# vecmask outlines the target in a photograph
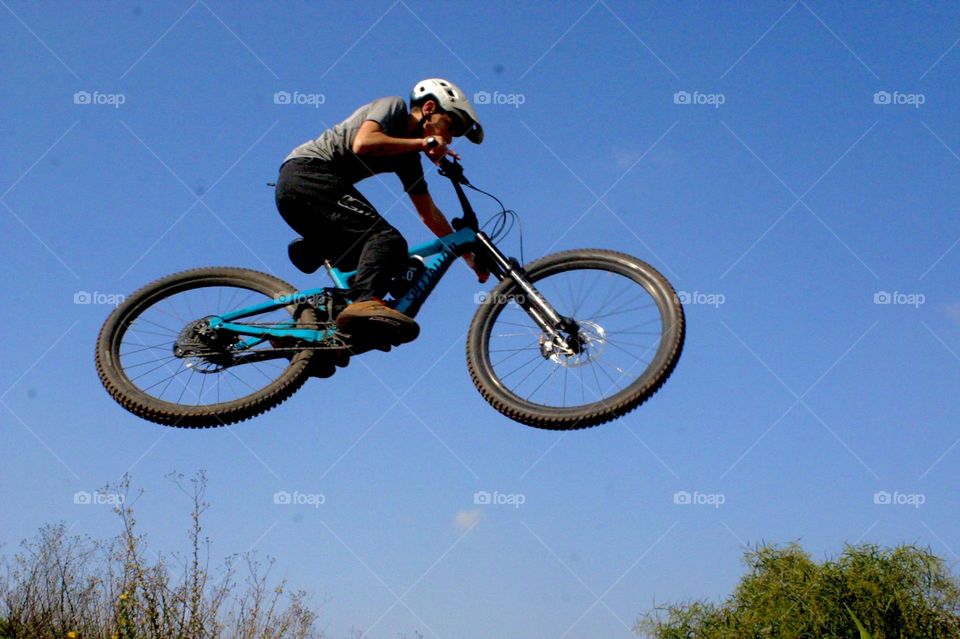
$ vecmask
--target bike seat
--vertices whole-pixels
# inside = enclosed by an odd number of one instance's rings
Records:
[[[301,271],[307,274],[311,274],[317,271],[323,264],[325,257],[324,252],[319,244],[300,237],[289,243],[288,248],[288,256],[293,265]]]

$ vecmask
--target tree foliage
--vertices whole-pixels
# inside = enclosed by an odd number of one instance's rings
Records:
[[[697,601],[655,607],[638,619],[635,628],[637,634],[654,639],[790,639],[796,638],[879,639],[960,639],[960,584],[942,560],[928,549],[905,545],[889,548],[866,544],[846,547],[837,558],[817,563],[796,543],[782,547],[763,545],[747,551],[744,557],[747,571],[733,593],[721,604]]]

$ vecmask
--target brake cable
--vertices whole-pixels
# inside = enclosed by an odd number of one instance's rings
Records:
[[[512,231],[514,225],[518,226],[518,233],[520,257],[520,265],[525,263],[523,247],[523,236],[522,221],[518,213],[512,209],[506,209],[501,200],[494,195],[479,188],[468,182],[463,185],[471,189],[487,196],[491,198],[497,202],[501,209],[499,212],[495,213],[488,218],[480,228],[485,230],[492,222],[493,226],[489,234],[491,241],[496,242],[503,238]]]

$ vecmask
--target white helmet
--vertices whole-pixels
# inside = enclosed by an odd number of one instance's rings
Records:
[[[417,83],[412,90],[410,98],[412,104],[430,96],[436,100],[440,109],[446,112],[454,114],[462,120],[466,128],[463,134],[472,142],[480,144],[484,138],[483,129],[473,107],[461,89],[452,83],[443,79],[431,78]]]

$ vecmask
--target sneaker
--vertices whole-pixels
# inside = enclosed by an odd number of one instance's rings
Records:
[[[382,301],[375,299],[351,303],[337,317],[336,322],[338,329],[352,336],[364,339],[382,340],[395,345],[411,342],[419,335],[419,325],[411,318],[396,310],[389,308]]]

